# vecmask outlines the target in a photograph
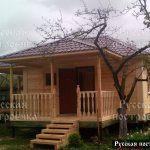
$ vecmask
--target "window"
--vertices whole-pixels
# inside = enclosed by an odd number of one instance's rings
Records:
[[[46,73],[45,76],[45,82],[46,86],[50,86],[51,84],[51,74],[50,73]],[[56,85],[56,73],[54,73],[54,85]]]

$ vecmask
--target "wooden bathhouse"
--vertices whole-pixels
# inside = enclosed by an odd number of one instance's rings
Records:
[[[88,38],[83,40],[78,39],[68,40],[60,40],[42,45],[42,46],[35,47],[12,53],[0,57],[1,66],[0,68],[0,72],[10,74],[10,102],[12,106],[10,109],[12,125],[31,124],[38,125],[43,122],[44,124],[41,134],[36,135],[36,139],[31,141],[31,145],[36,144],[50,144],[54,145],[56,149],[67,142],[67,138],[70,133],[77,131],[79,127],[97,127],[97,119],[100,123],[101,129],[116,122],[117,110],[120,104],[117,94],[116,94],[112,77],[107,67],[94,44],[94,38]],[[117,64],[127,51],[133,50],[133,47],[116,39],[106,36],[99,37],[99,45],[103,47],[109,58],[112,63],[117,66]],[[141,82],[137,84],[131,102],[135,103],[139,102],[143,105],[148,103],[150,99],[147,82]],[[14,92],[13,87],[13,76],[16,74],[22,76],[23,82],[23,88],[18,92]],[[129,109],[129,114],[135,114],[146,115],[150,113],[150,109],[143,107],[139,110],[137,106],[136,109]],[[142,59],[140,57],[134,61],[134,66],[138,63],[142,63]],[[137,71],[133,74],[132,72],[131,78],[136,75]],[[146,70],[142,76],[146,76]]]

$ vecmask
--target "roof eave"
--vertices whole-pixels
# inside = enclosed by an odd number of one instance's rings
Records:
[[[68,52],[70,53],[65,52],[67,53],[62,53],[52,54],[44,55],[30,56],[20,57],[6,58],[2,58],[1,57],[0,62],[8,62],[20,60],[34,59],[48,57],[46,58],[50,57],[65,56],[72,55],[83,54],[98,53],[98,50],[90,50],[86,51],[74,52]]]
[[[86,54],[95,53],[95,54],[99,52],[99,51],[95,49],[95,50],[80,51],[76,52],[72,52],[66,53],[68,52],[64,53],[58,53],[54,54],[42,55],[32,56],[18,57],[8,58],[4,58],[0,59],[0,62],[10,62],[8,63],[13,62],[19,60],[26,60],[31,59],[44,58],[44,57],[48,58],[51,57],[49,58],[55,57],[66,56],[73,55],[82,54]],[[122,59],[122,56],[116,53],[114,53],[111,51],[107,49],[106,48],[107,52],[108,53],[112,55],[117,57],[121,57]]]

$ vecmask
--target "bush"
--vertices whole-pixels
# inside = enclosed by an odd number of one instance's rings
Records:
[[[83,142],[80,135],[76,133],[74,133],[70,135],[68,139],[69,143],[70,148],[71,147],[76,147],[74,148],[79,147],[83,146]]]

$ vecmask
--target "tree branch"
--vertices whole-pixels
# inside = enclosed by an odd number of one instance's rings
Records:
[[[107,26],[107,25],[106,21],[103,26],[99,31],[94,41],[94,43],[99,50],[100,54],[101,54],[103,59],[104,59],[104,61],[112,73],[114,73],[114,70],[111,64],[107,58],[104,52],[103,48],[100,47],[98,43],[98,40],[100,36]]]
[[[124,93],[126,85],[127,73],[128,69],[128,65],[127,63],[124,67],[122,77],[121,85],[122,89],[122,93]]]
[[[112,74],[115,84],[114,85],[116,88],[118,92],[120,98],[123,99],[124,97],[124,95],[122,95],[121,88],[120,84],[119,83],[118,77],[113,68],[111,64],[105,54],[103,50],[104,49],[100,47],[98,43],[98,40],[100,36],[107,26],[106,21],[105,24],[99,31],[94,41],[94,43],[98,49],[105,63],[108,67]]]
[[[137,78],[134,78],[130,91],[127,96],[126,101],[126,103],[128,103],[135,89],[136,84],[138,80]]]
[[[125,64],[131,60],[133,58],[145,50],[150,47],[150,43],[149,45],[147,45],[141,48],[137,51],[128,57],[121,63],[116,71],[117,74],[121,71]]]
[[[132,84],[130,91],[127,96],[126,101],[128,103],[135,89],[135,87],[138,81],[147,81],[149,79],[140,79],[141,76],[144,70],[145,69],[143,69],[138,76],[139,77],[135,77]]]

